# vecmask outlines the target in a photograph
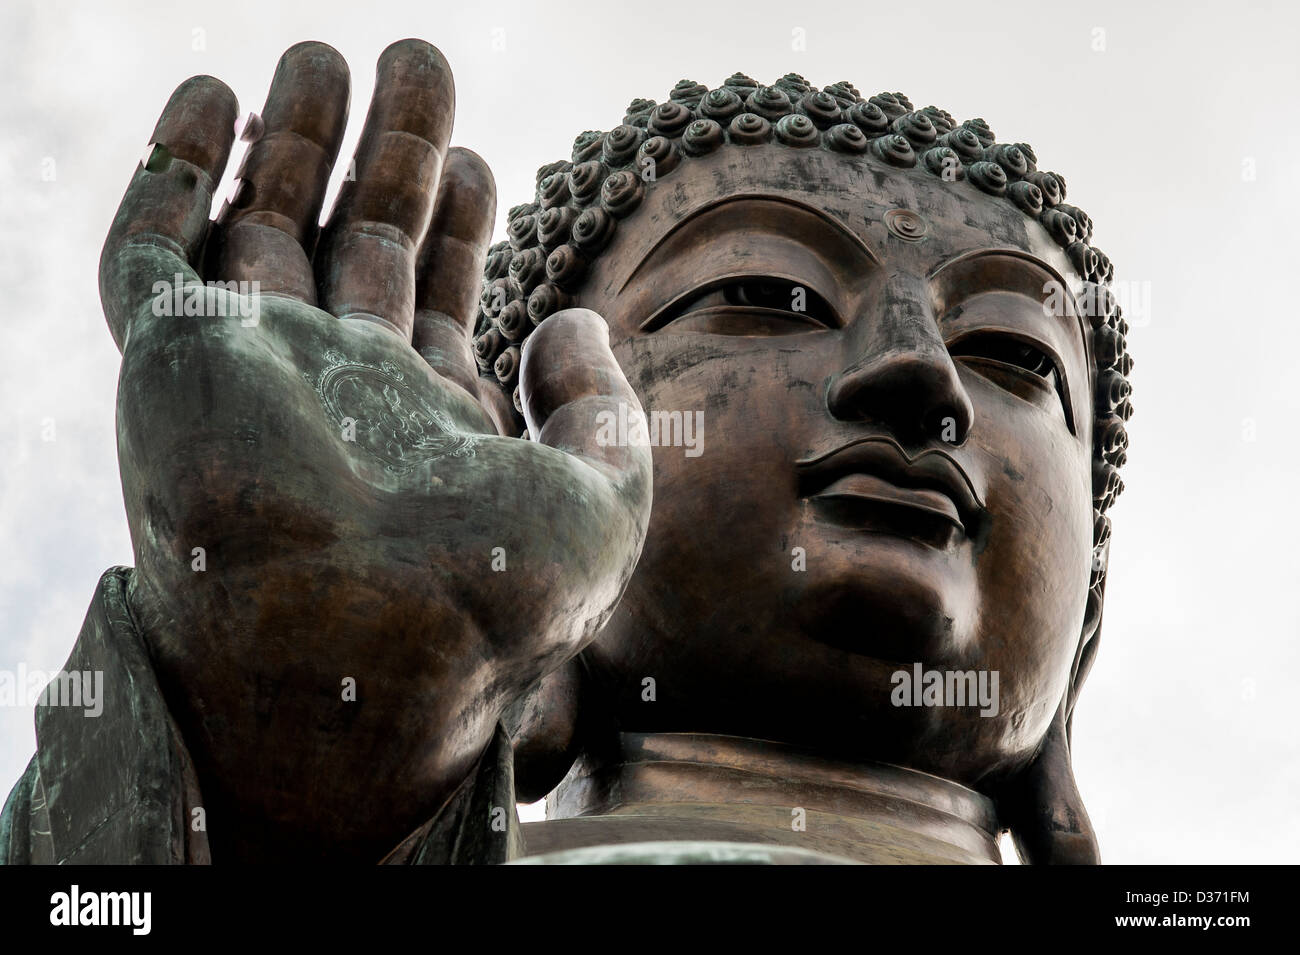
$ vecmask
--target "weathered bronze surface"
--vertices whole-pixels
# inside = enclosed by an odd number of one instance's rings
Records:
[[[1097,862],[1097,847],[1071,772],[1067,728],[1098,640],[1112,504],[1127,443],[1129,359],[1107,259],[1089,245],[1093,225],[1025,144],[998,144],[987,125],[838,83],[819,91],[791,73],[769,88],[737,73],[715,90],[683,80],[663,104],[638,99],[614,131],[580,135],[571,160],[542,168],[535,202],[511,210],[507,241],[489,248],[496,188],[480,157],[449,145],[455,96],[449,66],[429,44],[405,39],[385,51],[351,176],[318,237],[316,224],[347,120],[349,72],[331,47],[300,43],[282,58],[232,197],[212,224],[206,215],[234,141],[238,104],[215,78],[187,80],[166,107],[110,231],[100,268],[105,315],[123,356],[118,403],[119,457],[136,565],[106,574],[74,654],[115,673],[101,727],[42,713],[38,752],[0,822],[0,861],[265,861],[319,859],[394,864],[538,861],[998,862],[997,834],[1008,827],[1028,862]],[[991,698],[938,704],[899,686],[926,673],[968,674]],[[547,822],[518,826],[512,801],[549,795]],[[199,314],[159,314],[159,296],[200,299]],[[253,288],[194,292],[212,281],[259,283]],[[154,814],[152,841],[131,837]]]

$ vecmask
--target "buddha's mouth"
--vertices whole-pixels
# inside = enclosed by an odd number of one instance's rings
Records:
[[[985,511],[964,473],[943,451],[929,450],[911,460],[892,439],[878,436],[857,441],[818,458],[797,462],[801,495],[811,503],[818,517],[838,525],[911,538],[941,549],[973,535]]]
[[[899,536],[910,537],[939,548],[950,546],[965,535],[965,528],[951,500],[939,492],[898,487],[871,475],[853,474],[835,481],[823,491],[808,498],[818,516],[835,524]]]

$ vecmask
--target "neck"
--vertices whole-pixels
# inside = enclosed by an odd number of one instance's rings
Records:
[[[612,754],[582,758],[547,802],[547,821],[525,826],[529,854],[599,845],[673,841],[758,844],[860,862],[997,864],[1001,859],[997,843],[999,825],[992,801],[969,788],[935,776],[882,763],[838,762],[783,744],[746,738],[684,733],[656,734],[622,733]],[[774,860],[782,855],[783,849],[773,848]]]

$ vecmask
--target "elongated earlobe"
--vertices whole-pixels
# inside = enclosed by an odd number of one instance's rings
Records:
[[[579,731],[579,700],[584,677],[583,665],[580,658],[576,658],[545,677],[527,694],[521,698],[502,715],[502,722],[510,736],[514,747],[514,767],[517,798],[523,802],[533,802],[546,796],[565,776],[574,762],[581,742]]]
[[[998,807],[1003,820],[1009,827],[1020,858],[1025,864],[1100,864],[1099,846],[1072,771],[1067,731],[1066,699],[1063,698],[1051,727],[1035,760],[1006,786],[997,799]]]

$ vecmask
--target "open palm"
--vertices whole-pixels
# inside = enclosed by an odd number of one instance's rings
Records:
[[[323,229],[316,225],[346,123],[349,77],[341,56],[324,44],[299,44],[283,56],[236,190],[213,223],[207,217],[233,142],[238,106],[227,86],[210,77],[193,77],[174,92],[153,134],[151,154],[135,173],[103,249],[100,282],[106,317],[123,355],[118,401],[119,458],[136,562],[131,603],[200,774],[206,800],[279,851],[292,852],[327,831],[360,859],[380,854],[434,811],[481,753],[504,706],[590,641],[613,608],[639,557],[651,503],[649,449],[598,445],[597,415],[621,405],[641,409],[609,350],[603,319],[580,308],[556,314],[530,335],[518,375],[532,442],[500,436],[511,413],[499,388],[480,382],[469,338],[495,209],[494,185],[485,164],[471,152],[447,148],[455,103],[450,71],[436,48],[408,39],[386,49],[353,168]]]

